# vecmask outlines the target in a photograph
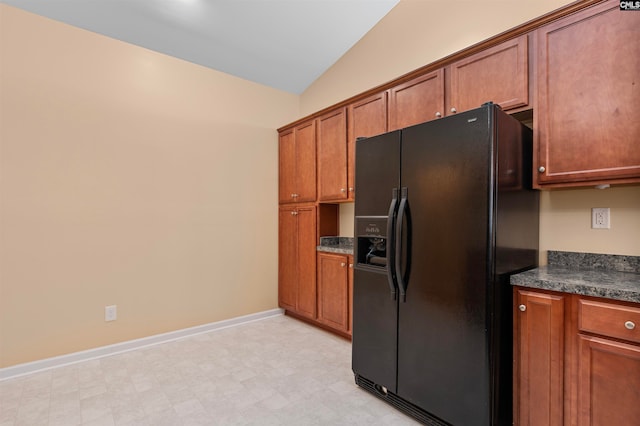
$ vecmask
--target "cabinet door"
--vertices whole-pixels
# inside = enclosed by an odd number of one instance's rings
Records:
[[[389,93],[390,98],[389,111],[389,131],[395,130],[437,118],[444,115],[444,73],[443,68],[416,78],[391,89]]]
[[[295,132],[296,159],[295,166],[295,178],[296,196],[295,198],[296,202],[316,201],[316,139],[315,120],[314,120],[296,127]]]
[[[640,346],[622,343],[611,340],[582,335],[579,335],[578,424],[580,426],[636,426],[640,420]]]
[[[450,98],[448,112],[460,112],[476,108],[489,101],[499,104],[503,110],[526,106],[529,102],[528,73],[528,39],[526,34],[521,37],[504,42],[499,45],[470,56],[451,65]]]
[[[297,248],[298,244],[297,231],[297,212],[295,208],[287,207],[281,207],[279,210],[279,237],[278,246],[279,250],[278,265],[278,296],[279,306],[284,309],[295,311],[297,303],[297,283],[298,279],[297,268]]]
[[[318,320],[322,323],[327,325],[340,331],[347,332],[349,326],[348,303],[349,299],[348,274],[348,260],[346,255],[337,255],[321,253],[318,256]]]
[[[515,289],[514,338],[514,358],[516,363],[514,374],[514,423],[523,426],[555,425],[559,426],[563,424],[564,325],[564,296],[520,289]]]
[[[347,142],[347,119],[346,108],[341,108],[322,116],[317,120],[318,132],[318,198],[322,201],[341,201],[348,199],[347,174],[348,161]]]
[[[640,150],[638,146],[640,135],[640,121],[637,116],[640,109],[640,43],[640,13],[619,10],[619,2],[611,0],[545,26],[537,30],[535,39],[537,96],[534,107],[534,132],[535,137],[534,174],[538,185],[551,184],[593,184],[611,182],[620,179],[626,182],[640,181]]]
[[[294,129],[286,131],[279,134],[279,203],[289,203],[295,201],[296,183],[295,169],[296,167],[296,157],[295,136]]]
[[[296,312],[301,315],[314,319],[316,318],[316,250],[318,242],[316,228],[317,230],[316,209],[313,205],[309,207],[297,207],[297,267],[298,271],[297,276],[297,299]]]
[[[383,92],[364,99],[349,106],[348,113],[348,121],[349,125],[348,134],[348,183],[349,199],[354,199],[355,181],[355,146],[357,138],[362,137],[369,137],[387,132],[387,92]]]

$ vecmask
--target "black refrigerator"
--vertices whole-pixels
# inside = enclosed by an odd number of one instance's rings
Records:
[[[512,299],[509,275],[537,266],[539,205],[538,192],[531,189],[532,131],[491,102],[477,109],[356,141],[356,177],[352,365],[357,384],[425,424],[463,426],[512,425]]]

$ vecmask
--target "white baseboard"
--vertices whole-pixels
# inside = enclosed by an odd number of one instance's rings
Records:
[[[279,308],[202,325],[146,337],[87,350],[17,365],[0,369],[0,381],[6,380],[30,374],[86,361],[105,357],[142,348],[160,344],[200,334],[231,327],[276,316],[283,315],[283,310]]]

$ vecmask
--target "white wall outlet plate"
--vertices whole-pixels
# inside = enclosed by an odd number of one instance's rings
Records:
[[[592,229],[610,229],[610,208],[592,208]]]
[[[105,307],[105,321],[115,321],[117,318],[117,305],[111,305]]]

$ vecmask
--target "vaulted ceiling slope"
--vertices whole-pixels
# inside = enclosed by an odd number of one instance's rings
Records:
[[[185,60],[284,91],[300,94],[359,40],[397,4],[400,0],[1,0],[6,4],[81,28]]]

